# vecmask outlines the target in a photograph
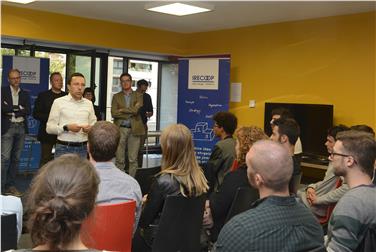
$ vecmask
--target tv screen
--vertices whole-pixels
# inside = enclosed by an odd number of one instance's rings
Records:
[[[264,122],[264,130],[270,137],[271,133],[271,128],[270,123],[272,110],[278,108],[287,108],[291,113],[299,125],[301,133],[300,138],[302,143],[303,153],[303,158],[311,159],[318,159],[320,160],[328,158],[328,153],[325,145],[327,134],[327,130],[333,126],[333,105],[309,104],[276,103],[265,103]]]

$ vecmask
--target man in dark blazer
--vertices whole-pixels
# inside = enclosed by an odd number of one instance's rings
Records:
[[[35,104],[33,112],[33,117],[40,122],[39,126],[38,135],[38,139],[41,143],[41,150],[40,167],[42,166],[52,159],[52,149],[55,144],[57,139],[57,135],[51,135],[46,132],[46,126],[51,108],[52,105],[55,99],[64,96],[68,94],[61,90],[63,86],[63,80],[62,75],[58,72],[53,72],[50,76],[50,80],[51,88],[50,90],[39,93],[37,99],[35,100]]]
[[[27,117],[30,113],[30,98],[29,93],[20,88],[21,77],[19,69],[11,69],[8,74],[8,81],[10,85],[2,88],[1,93],[1,127],[2,125],[1,134],[1,168],[2,172],[1,177],[1,186],[2,194],[18,196],[22,195],[15,186],[15,178],[19,164],[20,156],[24,146],[25,135],[28,131],[27,122]]]

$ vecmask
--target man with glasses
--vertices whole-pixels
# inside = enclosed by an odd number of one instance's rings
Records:
[[[20,71],[17,69],[11,69],[8,73],[8,78],[9,86],[2,87],[1,92],[1,190],[2,194],[11,195],[19,197],[23,195],[20,193],[15,186],[15,181],[21,155],[24,145],[25,134],[28,132],[27,117],[31,113],[30,104],[30,97],[28,92],[20,88],[21,78]]]
[[[374,240],[370,239],[363,239],[371,232],[375,233],[376,219],[376,188],[372,181],[373,174],[376,155],[376,142],[374,138],[371,134],[358,131],[350,130],[341,132],[337,136],[337,140],[329,157],[333,165],[335,175],[344,177],[350,188],[348,192],[339,200],[333,212],[329,223],[328,232],[328,237],[326,245],[328,251],[376,251],[365,248],[369,245],[375,247]]]
[[[213,131],[215,136],[221,138],[214,147],[210,157],[208,161],[204,170],[206,178],[208,179],[210,187],[210,191],[216,191],[218,187],[222,184],[224,177],[230,170],[236,157],[235,147],[236,143],[235,138],[234,140],[233,135],[237,127],[237,119],[235,115],[229,112],[223,111],[215,114],[212,119],[214,120]]]
[[[306,206],[310,208],[313,213],[322,223],[326,223],[330,217],[331,209],[333,209],[333,205],[337,203],[342,196],[349,190],[348,186],[342,177],[338,177],[334,174],[334,170],[331,161],[329,164],[323,180],[313,184],[308,185],[308,187],[303,190],[298,191],[298,195],[301,200]],[[349,130],[348,126],[343,125],[339,125],[331,128],[327,131],[327,138],[325,143],[328,153],[333,152],[333,148],[336,141],[336,137],[338,133],[344,131]]]
[[[134,178],[138,165],[138,154],[140,143],[140,136],[145,135],[145,129],[140,114],[140,109],[143,105],[143,94],[132,90],[132,76],[128,73],[124,73],[120,76],[120,80],[122,89],[123,90],[113,96],[112,103],[111,113],[114,120],[114,124],[118,126],[120,131],[120,140],[116,155],[116,166],[120,169],[124,171],[125,167],[125,157],[129,162],[129,169],[128,173]],[[126,150],[128,154],[126,157]]]

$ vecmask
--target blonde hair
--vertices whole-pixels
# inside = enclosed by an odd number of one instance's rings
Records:
[[[251,126],[247,127],[242,127],[237,129],[235,133],[236,137],[239,142],[239,153],[236,153],[239,166],[245,164],[246,155],[254,143],[260,140],[268,139],[267,135],[264,132],[261,128],[254,126]]]
[[[161,136],[162,160],[162,170],[159,174],[169,174],[179,182],[182,195],[191,197],[194,196],[199,196],[207,192],[208,188],[207,181],[200,166],[199,166],[195,156],[194,147],[190,130],[185,126],[181,124],[173,124],[164,129]]]

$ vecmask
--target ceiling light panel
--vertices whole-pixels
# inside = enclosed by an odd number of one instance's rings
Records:
[[[173,15],[180,16],[182,16],[194,14],[211,11],[211,9],[196,6],[180,3],[172,3],[174,4],[169,4],[155,7],[147,8],[147,10],[157,12]]]

